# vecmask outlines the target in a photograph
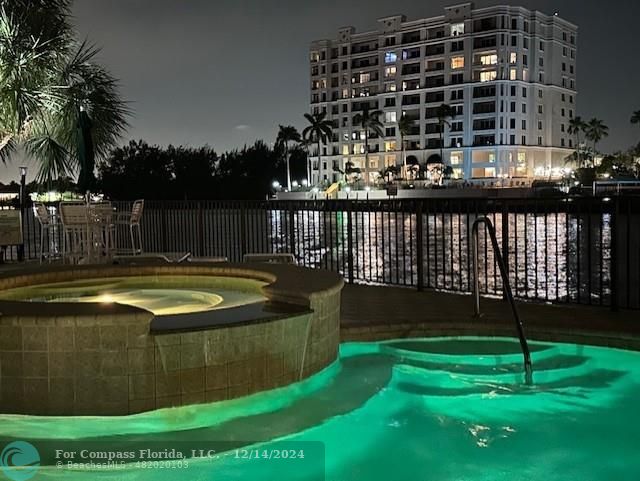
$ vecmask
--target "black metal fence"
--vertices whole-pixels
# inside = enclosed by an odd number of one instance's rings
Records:
[[[454,199],[295,201],[230,202],[204,201],[147,201],[142,226],[144,250],[151,252],[191,252],[198,257],[226,256],[230,261],[240,261],[245,253],[292,252],[301,265],[340,272],[350,282],[388,284],[462,292],[471,291],[471,227],[477,216],[487,216],[493,221],[502,244],[515,297],[522,299],[640,309],[640,196],[621,196],[612,198],[576,197],[545,199]],[[487,237],[481,234],[481,289],[486,295],[502,295],[502,286],[498,269]],[[38,258],[40,227],[28,209],[24,224],[27,258]],[[123,249],[128,246],[129,233],[125,227],[118,231],[118,241]],[[130,209],[130,203],[117,202],[118,211]]]

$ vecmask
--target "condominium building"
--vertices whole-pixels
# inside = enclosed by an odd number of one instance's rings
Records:
[[[475,9],[471,2],[445,8],[442,16],[409,21],[402,14],[378,19],[378,30],[359,33],[352,27],[340,28],[335,39],[313,41],[310,50],[311,113],[326,112],[334,127],[332,138],[312,158],[312,179],[314,183],[330,182],[340,179],[348,161],[372,179],[388,167],[404,165],[398,121],[403,115],[412,120],[404,141],[408,163],[435,164],[440,161],[452,167],[452,177],[463,179],[547,178],[559,176],[566,164],[565,159],[573,150],[573,138],[567,133],[569,120],[575,115],[577,95],[576,74],[576,49],[577,27],[556,15],[549,15],[519,7],[503,6]],[[366,133],[353,120],[365,109],[382,111],[383,137]],[[438,115],[438,106],[450,105],[455,115],[442,121]],[[368,166],[365,159],[365,134],[369,144]]]

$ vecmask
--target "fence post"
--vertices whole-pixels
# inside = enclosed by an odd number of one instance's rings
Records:
[[[295,258],[296,257],[295,238],[295,217],[294,202],[289,201],[289,206],[288,211],[289,217],[288,222],[289,220],[289,241],[291,252]]]
[[[246,206],[243,201],[240,205],[240,222],[241,232],[240,230],[241,240],[240,244],[241,246],[241,261],[244,261],[244,257],[248,250],[247,246],[248,246],[246,231]]]
[[[610,240],[610,273],[611,278],[610,285],[610,306],[612,311],[618,311],[618,226],[617,226],[620,208],[620,199],[617,194],[615,197],[615,206],[612,212],[610,226],[611,231]],[[601,261],[604,257],[603,252],[601,252]]]
[[[347,254],[348,281],[349,283],[353,283],[354,279],[353,238],[352,233],[352,207],[353,205],[351,200],[347,200]]]
[[[502,257],[504,262],[505,272],[508,279],[510,279],[509,262],[509,211],[507,202],[503,200],[502,203],[501,219],[502,249]],[[506,286],[503,285],[503,299],[506,300],[508,299]],[[517,285],[515,289],[517,293]]]
[[[205,241],[204,236],[204,222],[202,205],[202,201],[198,199],[197,203],[198,231],[198,255],[201,257],[205,257],[204,250]]]
[[[422,202],[423,201],[417,200],[416,219],[416,243],[417,279],[417,287],[418,291],[424,291],[424,270],[423,247],[423,225]]]

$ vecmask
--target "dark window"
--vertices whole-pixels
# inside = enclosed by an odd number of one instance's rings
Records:
[[[420,31],[411,31],[413,32],[404,33],[402,36],[402,43],[411,43],[420,41],[421,39]]]
[[[451,42],[450,47],[450,51],[452,52],[456,52],[464,50],[464,40],[457,40],[459,41],[455,41]]]
[[[494,101],[490,101],[492,102],[484,102],[474,103],[473,106],[473,113],[476,114],[493,113],[496,109],[496,105]]]
[[[440,91],[436,92],[430,92],[426,93],[425,102],[426,103],[430,103],[443,102],[444,100],[444,92]]]
[[[456,84],[462,84],[464,81],[464,77],[462,73],[458,73],[456,74],[452,74],[450,83],[453,85]]]
[[[491,85],[493,86],[480,86],[474,87],[473,93],[473,97],[476,98],[491,97],[496,95],[496,89],[495,85]]]
[[[496,119],[493,118],[489,119],[480,119],[474,120],[473,125],[473,129],[476,130],[491,130],[495,129],[495,120]]]

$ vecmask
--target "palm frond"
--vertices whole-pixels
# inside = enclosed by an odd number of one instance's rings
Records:
[[[73,170],[69,158],[67,149],[56,139],[52,135],[40,134],[32,137],[26,140],[24,145],[27,152],[33,157],[39,159],[39,166],[37,176],[37,180],[42,182],[50,179],[73,174]]]

